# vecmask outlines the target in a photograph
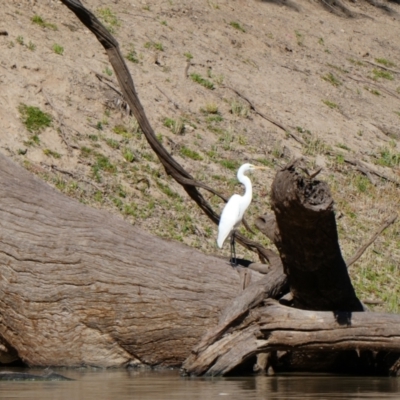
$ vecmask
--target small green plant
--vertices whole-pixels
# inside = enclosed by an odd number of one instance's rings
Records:
[[[124,158],[127,162],[132,163],[136,158],[134,152],[130,149],[126,147],[126,148],[123,149],[122,154]]]
[[[212,114],[207,117],[206,120],[209,123],[214,123],[212,122],[218,123],[223,121],[223,117],[219,114]]]
[[[99,18],[104,22],[107,29],[110,33],[115,33],[115,28],[120,26],[120,22],[118,18],[114,12],[109,8],[99,8],[97,11]]]
[[[381,94],[378,90],[365,86],[364,85],[364,89],[371,93],[372,94],[377,95],[375,96],[380,96]]]
[[[43,28],[48,28],[55,31],[56,30],[58,29],[56,25],[51,23],[46,22],[42,17],[38,15],[34,15],[31,20],[32,22],[33,23],[38,25],[42,27]]]
[[[176,120],[169,118],[165,118],[163,123],[165,127],[169,128],[174,134],[178,135],[183,134],[185,128],[184,125],[183,121],[181,119],[177,120]]]
[[[220,163],[221,165],[230,170],[236,171],[238,169],[239,165],[239,161],[235,160],[231,160],[227,159],[228,160],[221,160]]]
[[[185,157],[200,161],[204,159],[203,158],[200,154],[193,150],[192,150],[185,146],[182,146],[180,150],[180,154]]]
[[[16,40],[18,44],[23,45],[24,45],[24,40],[23,36],[19,35],[20,36],[17,36]]]
[[[375,58],[375,61],[378,63],[383,65],[387,67],[396,67],[396,65],[395,63],[384,58]]]
[[[400,165],[400,153],[396,153],[391,150],[392,149],[386,148],[382,148],[379,153],[379,157],[376,162],[379,166],[380,165],[388,167],[396,167]]]
[[[207,103],[204,108],[199,109],[204,113],[207,114],[219,114],[219,112],[217,104],[213,103]]]
[[[164,49],[162,43],[158,42],[149,41],[145,43],[144,47],[148,49],[153,49],[159,51],[164,51]]]
[[[240,24],[239,22],[233,21],[231,23],[230,21],[230,26],[231,26],[236,29],[240,31],[245,33],[246,31]]]
[[[51,115],[42,111],[38,107],[32,106],[28,106],[22,103],[21,103],[19,107],[19,111],[21,116],[22,121],[26,128],[31,132],[39,132],[45,128],[51,126],[52,120]]]
[[[90,156],[93,152],[94,151],[90,148],[85,146],[82,146],[80,149],[80,153],[82,157],[86,158]]]
[[[386,79],[389,80],[394,80],[394,79],[393,75],[389,72],[388,71],[384,71],[377,69],[373,69],[372,71],[373,75],[372,79],[377,80],[380,78]]]
[[[48,156],[51,157],[55,158],[56,159],[60,159],[62,155],[57,152],[49,149],[43,149],[43,153]]]
[[[139,63],[139,59],[135,50],[134,46],[132,44],[130,48],[130,49],[127,54],[126,57],[128,60],[134,63]]]
[[[112,76],[113,72],[109,67],[106,67],[104,71],[104,73],[108,75],[108,76]]]
[[[295,32],[296,40],[297,38],[297,43],[299,46],[303,46],[304,42],[304,35],[300,33],[300,32],[296,30]]]
[[[322,102],[330,108],[333,109],[337,109],[339,108],[337,104],[328,100],[322,100]]]
[[[160,22],[162,23],[161,24],[165,26],[169,25],[166,23],[168,22],[164,20]]]
[[[322,154],[326,153],[329,149],[329,146],[321,139],[317,137],[308,137],[304,139],[306,143],[304,153],[307,155],[313,155]]]
[[[52,48],[55,53],[59,55],[63,55],[64,51],[64,50],[63,46],[60,45],[56,43],[54,44],[53,44]]]
[[[106,138],[106,142],[108,146],[114,149],[119,149],[120,145],[121,144],[117,141],[113,139],[108,138],[107,140]]]
[[[272,161],[265,158],[259,158],[258,157],[257,162],[263,165],[264,166],[266,166],[272,168],[274,167],[274,163]]]
[[[350,72],[348,70],[334,64],[328,63],[327,62],[327,66],[330,67],[343,74],[346,74]]]
[[[101,179],[100,171],[104,171],[106,172],[113,173],[117,172],[117,168],[110,162],[109,158],[104,155],[100,154],[96,154],[96,160],[94,164],[92,166],[92,171],[95,178],[100,183]]]
[[[334,86],[337,87],[341,85],[342,84],[340,80],[334,76],[330,71],[328,74],[321,77],[324,80],[328,82]]]
[[[219,5],[216,3],[210,0],[207,0],[209,7],[213,9],[220,9]]]
[[[348,58],[347,60],[354,65],[359,66],[364,66],[366,65],[362,62],[358,60],[356,60],[352,58]]]
[[[357,189],[362,193],[366,193],[370,189],[371,185],[370,181],[366,177],[359,175],[357,175],[354,180],[354,183]]]
[[[98,121],[96,125],[96,129],[99,130],[103,130],[103,125],[101,121]]]
[[[32,51],[34,51],[36,49],[36,45],[32,42],[30,40],[27,46],[28,49]]]
[[[238,143],[243,146],[247,146],[248,142],[248,138],[246,136],[240,135],[238,137]]]
[[[36,134],[35,134],[31,136],[29,140],[23,142],[25,146],[32,146],[39,145],[40,143],[40,139],[38,135]]]
[[[210,81],[202,77],[200,74],[196,73],[191,73],[190,76],[193,81],[199,84],[208,89],[213,90],[214,88],[214,84]]]
[[[324,39],[321,37],[320,39],[319,37],[318,44],[322,45],[326,44],[324,43]]]
[[[337,143],[336,146],[340,148],[345,150],[350,151],[350,149],[346,144],[342,143]]]
[[[161,190],[161,191],[169,197],[176,199],[180,199],[180,195],[172,190],[169,186],[165,184],[160,181],[157,181],[157,185]]]
[[[240,116],[246,118],[248,115],[250,110],[248,105],[234,99],[230,104],[231,112],[234,115]]]
[[[193,55],[189,52],[185,52],[184,55],[186,57],[187,61],[189,61],[193,59]]]

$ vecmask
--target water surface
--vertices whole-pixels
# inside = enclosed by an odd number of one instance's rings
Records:
[[[79,399],[114,400],[128,399],[155,400],[185,399],[195,400],[200,399],[211,400],[228,398],[249,400],[302,399],[400,399],[400,378],[372,377],[357,377],[322,375],[288,375],[218,378],[186,378],[180,377],[178,371],[136,371],[120,369],[110,370],[81,370],[63,369],[54,371],[67,377],[75,379],[74,381],[0,381],[0,399],[75,400]],[[28,370],[32,373],[43,374],[43,370]]]

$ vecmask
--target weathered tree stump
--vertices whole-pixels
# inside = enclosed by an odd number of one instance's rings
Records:
[[[292,163],[277,173],[273,183],[271,192],[272,206],[276,219],[275,244],[278,248],[285,272],[288,278],[293,298],[293,306],[297,308],[315,310],[363,311],[363,306],[355,295],[339,245],[332,198],[327,183],[304,176],[295,167],[296,163]]]
[[[224,375],[232,372],[241,366],[254,364],[256,355],[264,354],[263,360],[257,364],[255,368],[265,370],[271,367],[275,370],[292,371],[321,371],[384,374],[397,374],[399,369],[400,345],[400,315],[365,313],[363,306],[356,296],[340,251],[333,208],[333,202],[327,184],[311,177],[304,177],[296,168],[294,161],[277,173],[271,189],[273,215],[267,215],[257,219],[257,225],[275,244],[279,251],[291,296],[285,296],[280,300],[281,304],[267,299],[265,306],[248,302],[247,310],[237,301],[233,301],[224,315],[228,314],[237,317],[220,321],[216,328],[210,329],[183,365],[183,373],[195,375]]]

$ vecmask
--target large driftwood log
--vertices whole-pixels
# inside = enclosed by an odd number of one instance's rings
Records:
[[[151,365],[179,366],[209,327],[216,325],[222,309],[241,291],[240,274],[218,258],[207,256],[182,244],[154,237],[117,217],[86,206],[57,192],[5,157],[0,157],[0,362],[18,358],[30,365],[45,366],[120,366],[140,362]],[[262,277],[258,272],[248,271],[255,278]]]
[[[230,372],[258,353],[263,353],[273,351],[282,351],[321,352],[325,354],[341,352],[350,352],[352,363],[344,366],[347,370],[354,366],[353,373],[361,370],[372,373],[397,374],[399,366],[395,362],[400,356],[400,315],[357,312],[322,312],[301,310],[281,305],[273,300],[267,300],[265,307],[255,309],[231,332],[220,338],[199,355],[193,355],[184,363],[184,370],[188,373],[196,375],[223,375]],[[331,371],[343,370],[343,365],[330,365]],[[369,352],[369,358],[363,357],[361,353],[365,351]]]

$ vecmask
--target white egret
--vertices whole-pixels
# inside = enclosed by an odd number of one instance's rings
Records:
[[[265,167],[261,167],[246,163],[240,167],[237,173],[237,179],[245,186],[245,192],[243,196],[237,194],[233,194],[225,206],[221,214],[218,230],[218,234],[217,243],[220,249],[222,247],[224,242],[229,235],[231,235],[231,264],[236,267],[235,238],[235,230],[240,224],[246,210],[250,205],[252,198],[252,185],[250,179],[244,175],[245,172],[257,169],[265,169]]]

